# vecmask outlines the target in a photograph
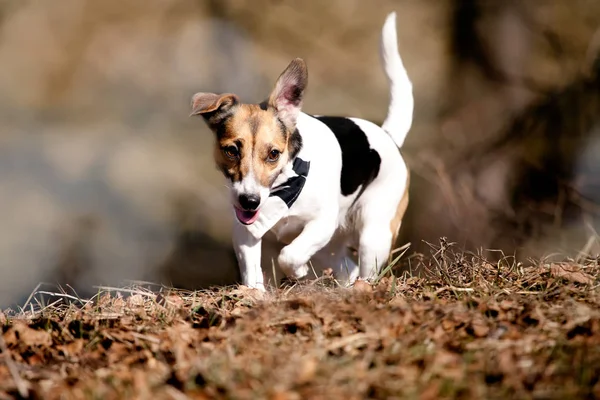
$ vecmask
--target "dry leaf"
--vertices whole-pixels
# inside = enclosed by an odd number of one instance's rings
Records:
[[[493,330],[489,336],[490,338],[495,339],[500,339],[508,332],[508,328],[506,326],[500,325],[494,331]]]
[[[419,399],[422,400],[432,400],[439,399],[440,386],[440,382],[434,381],[428,385],[424,391],[420,393]]]
[[[506,300],[506,299],[500,302],[499,306],[502,310],[507,311],[513,308],[515,308],[515,302],[510,300]]]
[[[139,294],[135,294],[128,298],[128,303],[133,306],[143,306],[145,302],[145,300],[143,296]]]
[[[593,277],[586,273],[582,271],[581,267],[574,265],[552,264],[550,270],[552,276],[562,278],[572,282],[589,285],[593,283],[594,281]]]
[[[446,337],[447,337],[447,333],[440,324],[437,326],[436,326],[432,334],[431,333],[431,338],[436,341],[439,341]]]
[[[406,308],[408,305],[406,299],[398,295],[391,300],[390,300],[388,304],[394,307],[402,308]]]
[[[446,378],[452,379],[457,381],[462,378],[464,373],[461,364],[461,357],[454,353],[444,350],[440,350],[436,352],[434,359],[433,364],[438,371],[440,375]]]
[[[486,337],[489,333],[490,329],[486,323],[486,322],[480,319],[474,319],[471,323],[471,328],[473,332],[473,335],[477,337]]]
[[[273,395],[271,396],[271,400],[295,400],[300,398],[301,397],[297,394],[292,392],[278,390],[280,391],[275,391]]]
[[[108,353],[108,360],[109,364],[115,363],[125,358],[130,352],[129,346],[128,346],[123,343],[113,342]]]
[[[466,312],[456,312],[452,314],[452,318],[456,323],[461,324],[467,323],[469,319],[470,318],[468,313]]]
[[[182,296],[174,295],[170,295],[165,298],[167,303],[173,306],[179,307],[183,307],[185,305],[185,301],[180,297]]]
[[[500,352],[498,358],[498,366],[501,371],[506,374],[510,374],[514,372],[516,365],[513,353],[509,348],[505,350]]]
[[[442,327],[445,331],[449,331],[453,329],[454,329],[455,325],[454,322],[449,319],[444,319],[442,322]]]
[[[231,295],[236,296],[254,301],[259,301],[265,299],[266,293],[255,288],[251,288],[244,285],[240,285],[235,289],[231,291]]]
[[[31,328],[24,323],[16,323],[13,327],[14,332],[18,333],[18,342],[30,346],[52,346],[52,338],[50,333],[46,331],[42,330],[36,330]]]
[[[118,296],[114,298],[111,305],[112,305],[112,309],[115,311],[119,311],[123,309],[125,307],[126,303],[122,296],[118,295]]]
[[[389,277],[384,277],[380,279],[375,288],[379,293],[384,295],[387,294],[391,294],[392,290],[392,286],[393,278]]]
[[[312,358],[307,358],[302,361],[300,365],[298,375],[296,379],[296,384],[303,384],[308,382],[313,379],[315,375],[317,370],[318,364],[316,360]]]
[[[112,297],[110,293],[108,292],[106,292],[100,296],[98,300],[97,305],[99,307],[103,307],[109,305],[111,301]]]
[[[63,352],[64,353],[66,357],[73,357],[79,355],[79,354],[83,349],[86,342],[82,339],[75,339],[75,340],[66,344],[57,346],[57,348]]]
[[[367,282],[363,280],[357,280],[354,284],[352,289],[356,292],[365,294],[369,294],[373,292],[373,289],[371,285]]]

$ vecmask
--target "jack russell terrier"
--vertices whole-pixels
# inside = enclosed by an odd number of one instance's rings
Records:
[[[198,93],[193,96],[191,115],[201,115],[216,137],[214,155],[217,166],[231,182],[231,198],[236,219],[234,224],[233,243],[244,285],[264,291],[266,280],[263,274],[278,267],[288,278],[299,279],[306,276],[310,267],[321,270],[331,268],[336,279],[347,284],[356,280],[373,278],[388,261],[408,204],[409,172],[399,151],[412,124],[414,102],[411,83],[397,49],[396,16],[393,11],[387,17],[382,29],[381,44],[381,57],[390,88],[390,99],[388,114],[382,127],[363,119],[329,116],[312,116],[300,111],[308,81],[307,66],[301,58],[294,59],[279,77],[268,99],[259,104],[243,104],[235,94]],[[358,249],[358,265],[351,259],[350,248]],[[265,257],[269,249],[275,252],[273,260]],[[274,247],[266,248],[269,241]]]

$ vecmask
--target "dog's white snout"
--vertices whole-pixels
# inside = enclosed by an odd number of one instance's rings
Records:
[[[255,177],[251,170],[241,181],[234,183],[232,187],[233,191],[232,193],[234,202],[241,208],[250,211],[258,209],[269,194],[270,190],[262,186],[255,178]]]

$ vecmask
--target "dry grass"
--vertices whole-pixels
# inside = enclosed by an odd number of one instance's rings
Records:
[[[363,283],[349,289],[339,288],[329,275],[310,283],[284,288],[263,297],[245,288],[225,288],[202,292],[186,292],[164,288],[152,291],[137,286],[118,290],[103,288],[91,301],[64,294],[54,297],[54,304],[42,305],[40,292],[34,295],[22,311],[0,314],[3,331],[0,342],[4,362],[0,366],[0,398],[157,398],[322,399],[403,398],[559,398],[592,397],[600,395],[600,321],[597,260],[587,259],[576,262],[517,264],[507,257],[494,264],[474,255],[455,252],[443,239],[439,246],[432,246],[432,256],[408,259],[422,270],[421,276],[382,276],[373,286]]]

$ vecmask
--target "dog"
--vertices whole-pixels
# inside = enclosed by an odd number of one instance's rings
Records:
[[[390,88],[390,100],[387,117],[381,127],[364,119],[345,117],[309,115],[301,111],[308,80],[307,66],[301,58],[294,59],[280,75],[268,99],[258,104],[243,104],[235,94],[196,93],[192,98],[190,116],[201,116],[215,135],[214,157],[217,166],[231,183],[230,190],[234,214],[233,243],[243,285],[263,291],[267,283],[264,272],[281,270],[290,280],[307,277],[310,268],[322,270],[329,267],[338,281],[351,284],[358,279],[373,279],[388,261],[408,205],[409,170],[399,151],[412,124],[414,103],[411,83],[398,51],[395,11],[387,16],[381,32],[381,58]],[[350,253],[353,248],[358,250],[358,266]],[[269,251],[274,254],[272,259],[263,256]]]

